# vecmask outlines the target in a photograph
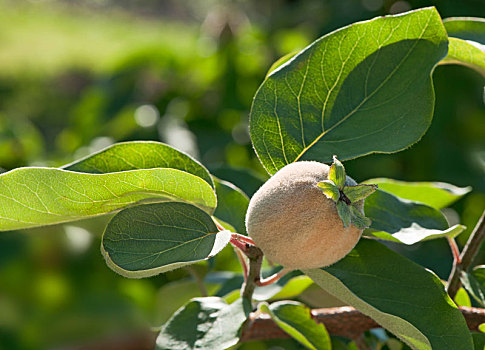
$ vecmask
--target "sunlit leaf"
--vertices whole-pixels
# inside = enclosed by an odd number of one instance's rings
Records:
[[[442,64],[457,64],[466,66],[473,69],[484,76],[485,76],[485,45],[472,41],[449,37],[449,49],[448,54],[444,60],[439,63]]]
[[[317,40],[267,77],[255,95],[250,115],[250,134],[253,145],[263,165],[270,174],[297,160],[316,160],[329,163],[335,153],[341,161],[376,152],[390,153],[402,150],[420,139],[431,123],[434,104],[434,95],[430,76],[435,66],[447,53],[447,35],[436,9],[429,8],[353,24],[328,34]]]
[[[455,302],[457,306],[462,306],[471,307],[471,301],[469,296],[465,289],[462,287],[460,288],[459,288],[454,298],[454,302]]]
[[[410,245],[425,240],[434,239],[444,237],[455,237],[463,231],[466,227],[462,225],[455,225],[450,227],[442,213],[433,208],[423,204],[402,199],[379,189],[365,200],[365,215],[372,220],[370,228],[364,231],[364,235],[381,239]]]
[[[439,182],[408,182],[385,178],[376,178],[367,180],[363,183],[370,184],[374,184],[378,185],[379,189],[392,194],[400,198],[423,203],[436,209],[441,209],[449,206],[471,191],[471,187],[458,187],[450,184]]]
[[[177,311],[167,323],[163,327],[156,341],[156,350],[185,350],[189,349],[210,350],[223,350],[229,348],[234,345],[239,341],[240,330],[250,311],[250,306],[240,299],[229,305],[223,299],[216,297],[209,297],[205,298],[197,298],[193,299]]]
[[[446,293],[443,285],[436,275],[377,242],[363,238],[352,251],[343,259],[327,268],[306,270],[302,271],[326,291],[370,317],[414,349],[459,349],[468,350],[473,349],[472,340],[464,318]]]
[[[311,310],[303,304],[293,301],[280,301],[269,305],[265,303],[260,305],[261,311],[268,313],[278,326],[282,329],[289,335],[307,348],[313,350],[331,350],[331,345],[330,338],[324,325],[316,322],[311,316]]]
[[[109,267],[123,276],[135,278],[148,277],[199,261],[204,260],[217,254],[229,241],[231,235],[229,231],[219,231],[209,215],[195,206],[186,203],[174,202],[141,205],[123,210],[113,217],[106,228],[102,240],[102,252]]]
[[[336,157],[337,156],[333,156],[333,162],[331,166],[330,167],[328,175],[328,179],[334,182],[340,191],[341,190],[343,189],[345,185],[346,179],[345,169],[343,165]]]
[[[180,170],[198,176],[204,180],[214,188],[214,184],[208,170],[201,164],[190,156],[168,145],[159,142],[149,141],[135,141],[127,142],[117,143],[73,163],[64,166],[63,169],[72,171],[99,174],[140,169],[163,168],[171,168]]]
[[[175,200],[189,202],[211,213],[216,206],[216,197],[213,189],[207,182],[196,176],[176,169],[155,169],[135,170],[105,174],[92,174],[75,172],[52,168],[20,168],[0,175],[0,231],[40,226],[78,220],[84,218],[109,213],[144,200],[158,201]]]
[[[325,181],[319,182],[317,185],[322,191],[325,196],[330,199],[336,202],[339,200],[340,194],[338,187],[337,187],[333,181],[327,180]]]
[[[266,286],[260,287],[256,287],[253,295],[253,299],[258,301],[273,300],[289,299],[297,297],[299,295],[313,283],[313,282],[308,276],[300,275],[295,271],[285,276],[276,282]]]

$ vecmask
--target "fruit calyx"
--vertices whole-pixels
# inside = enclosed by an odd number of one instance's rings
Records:
[[[355,205],[357,202],[366,198],[376,190],[378,185],[366,184],[352,186],[346,185],[346,175],[344,166],[337,158],[334,154],[333,158],[333,162],[329,169],[328,180],[319,182],[317,185],[326,197],[334,201],[336,205],[338,214],[343,223],[343,227],[348,227],[351,223],[360,229],[364,229],[370,226],[371,220],[363,215]]]

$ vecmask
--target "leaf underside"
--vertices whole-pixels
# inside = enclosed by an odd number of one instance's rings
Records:
[[[199,177],[176,169],[151,169],[135,170],[105,174],[92,174],[75,172],[52,168],[19,168],[0,175],[0,231],[11,230],[61,223],[113,212],[127,206],[143,201],[161,201],[172,200],[185,201],[196,205],[210,213],[214,211],[216,204],[216,196],[211,186]]]
[[[255,96],[250,115],[250,131],[252,143],[263,165],[269,173],[273,174],[285,165],[298,160],[315,160],[329,163],[335,153],[342,161],[375,152],[389,153],[399,151],[418,141],[430,125],[434,103],[434,94],[430,76],[434,66],[447,54],[447,36],[438,13],[433,7],[395,16],[390,16],[354,24],[331,33],[319,39],[271,74],[262,84]]]

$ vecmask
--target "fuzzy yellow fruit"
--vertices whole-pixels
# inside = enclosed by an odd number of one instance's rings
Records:
[[[255,193],[250,202],[246,217],[246,226],[248,234],[269,260],[288,268],[299,269],[305,269],[323,267],[333,264],[348,254],[358,241],[363,231],[352,224],[345,228],[338,214],[335,202],[327,198],[317,186],[319,182],[327,180],[330,167],[322,163],[310,161],[303,161],[290,164],[281,169],[272,177]],[[346,185],[356,185],[355,181],[347,176]],[[364,201],[358,201],[356,206],[362,211]]]

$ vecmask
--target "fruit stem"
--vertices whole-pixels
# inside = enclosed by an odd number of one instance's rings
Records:
[[[451,298],[453,299],[461,286],[461,282],[460,278],[463,272],[466,272],[471,265],[480,248],[485,237],[485,210],[484,210],[468,240],[460,256],[460,261],[458,262],[455,258],[450,276],[448,280],[447,291]]]
[[[255,243],[250,237],[246,236],[236,233],[232,233],[232,234],[231,238],[236,239],[240,241],[254,245],[255,245]]]
[[[239,248],[235,247],[234,248],[234,249],[239,260],[241,264],[243,270],[244,280],[245,281],[247,280],[248,272],[248,264],[245,257]]]
[[[294,270],[290,268],[284,268],[278,272],[267,278],[258,280],[255,282],[257,286],[265,286],[276,282],[288,273]]]
[[[450,245],[451,251],[453,255],[455,264],[461,264],[461,260],[460,253],[458,246],[454,238],[447,237],[449,245]]]

